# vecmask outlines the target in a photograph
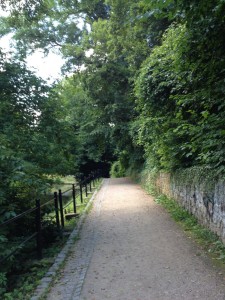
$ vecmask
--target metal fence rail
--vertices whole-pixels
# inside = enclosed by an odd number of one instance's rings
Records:
[[[35,206],[8,220],[0,224],[0,229],[6,226],[15,222],[23,217],[27,217],[31,215],[31,213],[35,212],[34,222],[35,222],[36,231],[29,236],[25,237],[26,238],[9,253],[4,257],[0,259],[0,264],[2,263],[12,256],[27,244],[28,242],[36,237],[36,244],[37,256],[39,259],[42,258],[42,252],[43,248],[42,241],[42,234],[43,226],[44,216],[45,218],[44,208],[48,205],[52,204],[54,208],[53,213],[54,211],[55,217],[57,230],[59,235],[61,236],[65,225],[65,218],[67,214],[65,209],[69,207],[73,202],[73,214],[70,214],[70,217],[77,216],[77,207],[81,206],[76,204],[79,197],[81,205],[84,205],[84,200],[83,193],[87,198],[88,194],[88,188],[90,193],[95,186],[96,182],[101,177],[101,173],[98,169],[98,171],[94,172],[80,182],[72,184],[67,183],[66,185],[70,185],[72,186],[65,191],[59,190],[55,192],[53,198],[46,202],[41,204],[39,199],[35,200]],[[63,196],[71,195],[72,196],[71,200],[64,201]]]

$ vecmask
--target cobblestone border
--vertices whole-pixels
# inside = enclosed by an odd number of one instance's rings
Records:
[[[57,256],[54,263],[50,268],[43,278],[42,278],[33,295],[30,300],[40,300],[45,295],[48,290],[50,286],[50,285],[56,276],[61,266],[64,262],[67,257],[72,246],[75,242],[75,239],[78,235],[89,210],[89,209],[93,202],[99,189],[100,189],[104,181],[104,179],[103,179],[100,185],[96,191],[95,191],[84,210],[78,222],[76,227],[72,232],[69,237],[65,245],[58,255]]]

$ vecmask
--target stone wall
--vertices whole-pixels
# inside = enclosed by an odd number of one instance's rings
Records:
[[[182,183],[177,179],[165,173],[158,174],[156,181],[156,186],[159,191],[168,196],[173,198],[179,202],[181,206],[188,210],[191,213],[196,216],[200,223],[206,226],[219,235],[225,244],[225,181],[219,181],[209,188],[206,186],[201,184],[191,183],[186,184],[185,182]]]

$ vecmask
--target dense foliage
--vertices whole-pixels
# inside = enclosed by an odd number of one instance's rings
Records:
[[[218,0],[218,3],[201,1],[197,6],[192,0],[192,5],[180,4],[183,15],[180,22],[176,22],[166,31],[162,40],[162,44],[154,49],[149,57],[143,64],[136,85],[137,103],[141,118],[136,121],[136,129],[139,133],[138,142],[144,145],[148,158],[152,159],[161,168],[165,168],[170,171],[176,168],[182,168],[197,165],[207,165],[217,169],[217,173],[224,173],[224,105],[224,91],[223,87],[224,75],[224,56],[221,51],[224,44],[224,19],[221,14],[225,4]]]

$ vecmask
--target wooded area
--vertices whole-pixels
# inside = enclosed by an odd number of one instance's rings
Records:
[[[11,55],[0,48],[0,140],[0,223],[32,206],[30,201],[51,187],[55,175],[68,175],[83,176],[98,168],[105,169],[107,174],[112,163],[112,172],[119,176],[142,168],[144,164],[151,168],[172,172],[178,169],[194,168],[206,169],[215,176],[225,176],[225,103],[224,99],[225,61],[225,2],[221,0],[151,0],[79,0],[6,1],[2,0],[0,4],[3,11],[10,11],[9,17],[0,17],[0,37],[12,32],[16,47]],[[27,56],[37,49],[43,49],[47,54],[52,48],[61,53],[66,61],[63,70],[65,74],[74,74],[50,85],[27,69],[25,61]],[[7,232],[0,232],[0,241],[7,239]]]

